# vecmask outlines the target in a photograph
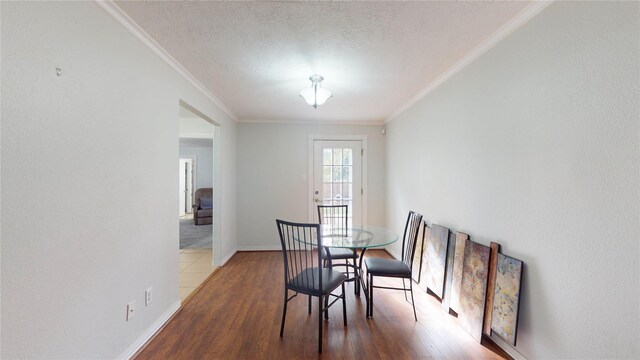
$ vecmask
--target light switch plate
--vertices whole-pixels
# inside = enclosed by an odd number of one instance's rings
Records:
[[[147,289],[146,288],[145,295],[145,306],[149,306],[152,302],[153,298],[152,297],[152,287],[151,287]]]
[[[126,321],[129,321],[133,319],[135,315],[135,301],[133,301],[127,304],[127,310]]]

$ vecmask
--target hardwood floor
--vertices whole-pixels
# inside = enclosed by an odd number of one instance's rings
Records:
[[[445,313],[437,301],[414,285],[418,321],[414,322],[411,304],[406,302],[401,291],[375,289],[374,319],[365,319],[365,295],[357,299],[353,293],[353,282],[347,285],[347,305],[348,327],[343,326],[341,304],[337,303],[330,309],[329,320],[324,322],[323,353],[317,354],[317,298],[314,298],[312,314],[307,313],[307,296],[299,296],[289,302],[283,339],[278,336],[282,312],[283,282],[282,256],[280,252],[239,252],[204,285],[135,359],[318,359],[502,359],[505,355],[498,349],[481,345],[456,324],[455,318]],[[369,256],[390,257],[385,251],[368,251]],[[388,279],[386,285],[397,285],[400,280]],[[382,278],[376,283],[383,285]]]

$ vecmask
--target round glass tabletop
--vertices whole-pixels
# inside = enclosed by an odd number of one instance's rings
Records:
[[[397,241],[399,237],[396,233],[388,229],[374,226],[356,226],[347,229],[346,233],[338,234],[328,229],[321,228],[322,244],[324,246],[332,248],[350,248],[354,249],[365,248],[371,248],[384,246],[393,243]]]

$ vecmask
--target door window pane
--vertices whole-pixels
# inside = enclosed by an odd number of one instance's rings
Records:
[[[353,197],[352,194],[352,187],[353,185],[349,183],[345,183],[342,187],[342,195],[344,200],[346,200],[351,201]]]
[[[342,181],[345,182],[352,182],[351,171],[351,167],[349,166],[346,166],[342,167]]]
[[[323,165],[331,165],[332,163],[332,149],[328,149],[326,148],[324,149],[323,150]]]
[[[319,197],[324,205],[348,205],[350,209],[349,212],[349,223],[351,223],[353,192],[353,157],[354,151],[349,148],[323,148],[322,151],[322,192]]]
[[[331,182],[332,180],[332,167],[330,166],[324,166],[323,169],[323,182]]]
[[[333,174],[332,179],[333,182],[341,182],[342,175],[341,174],[341,167],[336,167],[334,166],[332,170],[333,170]]]
[[[334,148],[333,151],[333,165],[342,165],[342,149],[338,148]]]
[[[332,189],[332,196],[335,205],[341,205],[343,196],[342,195],[342,188],[341,184],[333,184]]]
[[[342,164],[345,165],[351,165],[353,164],[352,160],[353,154],[352,149],[343,149],[343,160]]]

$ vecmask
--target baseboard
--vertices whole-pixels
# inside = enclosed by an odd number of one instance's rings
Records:
[[[501,349],[515,360],[528,360],[523,355],[519,353],[516,349],[506,342],[498,337],[499,336],[490,336],[489,339],[495,343]]]
[[[281,245],[265,245],[261,246],[242,246],[238,247],[238,251],[275,251],[280,250],[282,249]]]
[[[220,266],[224,266],[237,252],[237,250],[233,250],[222,259],[221,262]]]
[[[169,309],[156,320],[135,342],[118,357],[118,359],[131,359],[135,355],[150,341],[155,335],[173,316],[181,307],[181,302],[177,301],[169,307]]]
[[[397,257],[393,254],[386,248],[381,249],[384,251],[390,256],[394,259],[398,260],[398,257]]]

